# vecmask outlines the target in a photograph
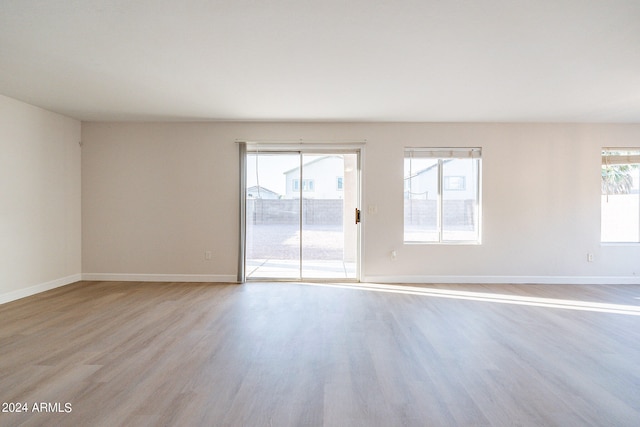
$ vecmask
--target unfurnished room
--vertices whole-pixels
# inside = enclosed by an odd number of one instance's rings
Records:
[[[639,426],[640,422],[640,8],[638,0],[264,1],[1,0],[0,13],[0,426]]]

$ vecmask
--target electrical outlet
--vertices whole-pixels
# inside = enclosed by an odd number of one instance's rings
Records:
[[[210,251],[205,251],[205,256],[204,254],[205,260],[212,260],[212,252]]]
[[[397,258],[397,252],[396,250],[392,250],[390,253],[391,259],[395,261]]]
[[[587,261],[589,262],[593,262],[594,260],[594,255],[592,253],[588,253],[587,256]]]

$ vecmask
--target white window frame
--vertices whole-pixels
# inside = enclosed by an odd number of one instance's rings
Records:
[[[302,179],[302,191],[305,192],[315,192],[315,186],[314,179]],[[300,179],[296,178],[292,180],[292,191],[300,191]]]
[[[482,173],[482,147],[437,148],[415,147],[405,147],[403,160],[415,157],[437,160],[437,206],[436,211],[437,215],[436,222],[437,233],[438,239],[425,241],[415,240],[407,240],[405,232],[406,226],[403,219],[403,240],[405,244],[461,244],[472,245],[481,244],[482,204],[481,192],[482,185],[481,181]],[[455,240],[443,238],[443,194],[444,186],[443,165],[447,160],[456,159],[470,159],[478,159],[477,166],[476,188],[477,212],[476,218],[477,224],[477,238],[472,240]],[[407,178],[405,177],[403,181],[403,188],[406,192],[406,186]]]
[[[604,147],[601,152],[602,156],[602,167],[621,165],[637,165],[640,169],[640,147],[619,147],[615,148],[609,147]],[[601,230],[601,235],[600,240],[602,244],[623,244],[636,245],[640,244],[640,197],[639,195],[638,217],[637,219],[638,233],[634,240],[605,240],[603,235],[604,223],[605,219],[603,215],[605,194],[608,201],[608,194],[603,192],[601,202],[601,219],[600,224]],[[636,179],[640,179],[640,172],[636,169]],[[611,194],[614,196],[618,194]]]
[[[303,179],[303,192],[314,192],[315,190],[315,186],[314,179]]]
[[[466,189],[466,178],[463,176],[451,176],[447,177],[444,177],[444,190],[449,191],[465,191]],[[453,188],[451,185],[451,178],[460,179],[462,184],[463,185],[459,188]]]

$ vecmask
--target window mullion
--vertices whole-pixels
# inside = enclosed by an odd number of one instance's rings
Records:
[[[303,201],[304,167],[304,155],[302,151],[298,152],[299,158],[299,183],[300,181],[299,190],[299,267],[298,265],[299,273],[299,278],[302,279],[303,275],[303,231],[304,205]]]
[[[638,219],[637,217],[638,233],[635,243],[640,243],[640,194],[638,194]],[[630,179],[634,180],[637,180],[638,183],[640,183],[640,164],[636,170],[635,169],[636,175],[637,176]]]
[[[438,186],[437,209],[437,226],[439,239],[438,240],[440,243],[443,242],[443,160],[439,158],[438,163]]]

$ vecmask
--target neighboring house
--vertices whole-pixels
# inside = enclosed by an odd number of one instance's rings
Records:
[[[447,200],[458,200],[475,199],[475,181],[477,174],[469,162],[458,162],[454,160],[444,160],[443,189],[446,193]],[[438,167],[437,163],[433,165],[415,172],[410,176],[405,177],[404,182],[404,199],[435,200],[438,196]]]
[[[435,241],[439,240],[437,228],[442,227],[446,228],[447,232],[470,232],[475,233],[478,222],[478,207],[477,182],[478,176],[477,162],[464,159],[450,159],[442,160],[442,177],[441,188],[443,192],[441,200],[443,204],[438,204],[439,172],[437,159],[425,159],[421,162],[417,162],[412,166],[419,166],[416,172],[410,171],[404,179],[404,206],[405,238],[408,229],[411,233],[416,231],[415,227],[423,233],[416,239],[424,241]],[[441,219],[437,212],[440,205],[440,211]],[[472,234],[469,238],[473,239],[476,234]],[[423,231],[429,231],[435,234],[425,233]]]
[[[344,160],[342,156],[326,156],[316,158],[303,165],[303,177],[300,177],[300,166],[284,172],[286,179],[286,193],[285,198],[290,199],[299,198],[301,188],[304,198],[331,199],[342,199],[344,191]]]
[[[443,189],[446,193],[446,200],[464,200],[476,198],[475,191],[476,188],[475,181],[477,174],[471,162],[458,161],[452,160],[444,160]],[[404,199],[436,200],[438,180],[437,173],[437,163],[433,165],[413,173],[411,177],[407,176],[404,181]]]
[[[280,199],[281,195],[267,188],[260,186],[252,186],[247,188],[247,198],[254,199]]]

